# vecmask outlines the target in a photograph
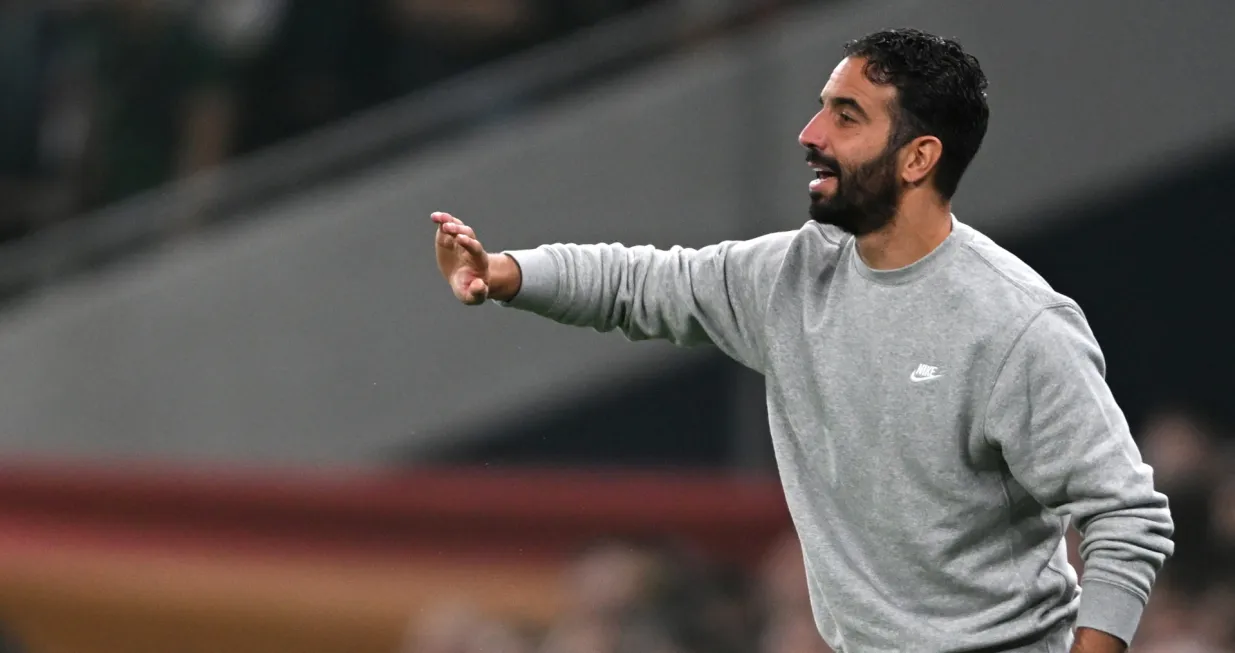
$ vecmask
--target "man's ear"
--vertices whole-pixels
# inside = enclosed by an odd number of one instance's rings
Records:
[[[921,136],[909,142],[902,150],[901,176],[907,184],[916,185],[927,179],[938,164],[941,157],[943,147],[941,142],[936,136]]]

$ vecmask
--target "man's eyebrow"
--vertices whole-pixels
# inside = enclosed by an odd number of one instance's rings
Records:
[[[869,116],[856,99],[850,97],[840,96],[826,97],[821,95],[819,99],[821,105],[826,105],[830,104],[833,108],[849,108],[860,115],[863,118],[869,120]]]

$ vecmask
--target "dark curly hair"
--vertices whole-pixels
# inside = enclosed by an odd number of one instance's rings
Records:
[[[898,149],[920,135],[937,136],[943,146],[934,181],[936,189],[946,200],[952,197],[964,172],[980,148],[988,125],[989,111],[986,99],[987,80],[976,58],[964,51],[958,42],[912,29],[894,29],[877,32],[847,43],[843,48],[848,57],[865,59],[864,73],[871,82],[882,85],[889,84],[896,88],[897,96],[889,145]]]

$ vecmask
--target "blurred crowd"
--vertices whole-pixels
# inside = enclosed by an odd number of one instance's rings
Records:
[[[1235,437],[1185,410],[1160,411],[1141,431],[1141,448],[1145,459],[1154,466],[1156,487],[1168,495],[1176,528],[1176,551],[1160,579],[1141,629],[1142,642],[1136,650],[1145,653],[1235,653]]]
[[[11,239],[253,150],[305,132],[480,64],[651,2],[645,0],[169,0],[0,0],[0,241]]]
[[[813,623],[799,541],[791,533],[772,549],[755,575],[715,565],[692,555],[688,549],[621,541],[600,544],[583,554],[564,574],[566,609],[546,630],[507,623],[453,604],[416,620],[405,653],[829,653]],[[1222,449],[1230,441],[1187,412],[1163,412],[1145,428],[1140,441],[1146,460],[1154,466],[1157,485],[1169,495],[1177,524],[1177,552],[1161,576],[1132,650],[1136,653],[1235,653],[1235,473],[1235,451]],[[1083,575],[1076,531],[1069,530],[1071,564]]]
[[[803,568],[801,548],[796,537],[788,536],[772,548],[755,577],[701,558],[683,545],[616,540],[599,543],[581,554],[563,576],[565,609],[546,629],[499,621],[460,605],[448,605],[431,614],[419,615],[403,653],[698,653],[826,653],[830,651],[817,633],[811,612]]]

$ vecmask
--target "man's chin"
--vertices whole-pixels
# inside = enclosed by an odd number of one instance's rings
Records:
[[[851,207],[843,209],[825,201],[812,202],[810,209],[810,218],[820,224],[834,226],[849,234],[861,236],[876,229],[876,225],[871,224],[869,218],[856,209]]]
[[[809,214],[811,219],[822,224],[832,224],[844,228],[844,225],[852,220],[854,211],[850,210],[844,210],[837,206],[827,198],[820,196],[816,193],[812,193],[812,200],[809,207]]]
[[[838,208],[833,202],[833,199],[816,192],[811,192],[811,200],[808,209],[810,215],[813,220],[820,222],[830,222],[829,218],[834,216],[839,213]]]

